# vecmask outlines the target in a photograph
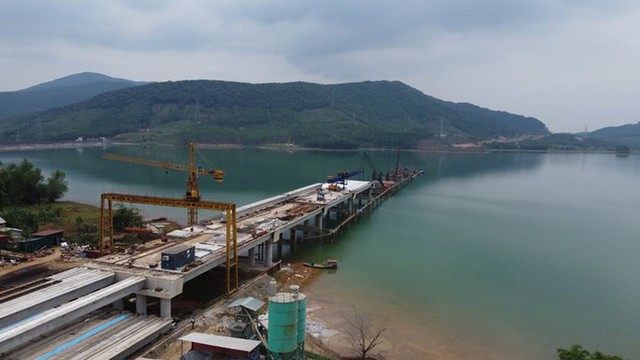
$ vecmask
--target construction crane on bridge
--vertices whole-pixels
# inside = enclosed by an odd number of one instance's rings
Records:
[[[382,172],[378,172],[372,160],[367,153],[363,151],[362,153],[367,162],[371,168],[372,170],[372,177],[371,177],[373,181],[377,181],[381,183],[382,181]]]
[[[215,182],[223,182],[224,173],[222,170],[211,167],[207,170],[196,163],[196,145],[193,141],[188,143],[189,155],[189,161],[187,165],[156,160],[145,159],[126,156],[122,155],[108,154],[103,155],[104,159],[114,160],[151,166],[162,168],[166,170],[171,170],[184,171],[188,173],[185,200],[189,202],[197,202],[201,200],[201,196],[199,191],[198,176],[205,175],[214,177]],[[197,208],[193,207],[188,207],[188,224],[192,225],[197,223]]]

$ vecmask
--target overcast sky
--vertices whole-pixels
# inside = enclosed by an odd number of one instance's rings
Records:
[[[545,122],[552,132],[581,132],[587,124],[589,130],[640,121],[640,1],[614,0],[461,0],[379,1],[345,0],[301,1],[288,0],[252,1],[226,0],[205,1],[133,0],[65,0],[0,0],[0,91],[16,90],[78,72],[91,71],[133,80],[154,81],[193,79],[216,79],[257,83],[300,81],[335,83],[369,80],[399,80],[434,97],[535,117]]]

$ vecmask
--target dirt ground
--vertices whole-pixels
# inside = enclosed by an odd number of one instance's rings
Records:
[[[244,283],[238,291],[230,297],[225,297],[206,309],[195,312],[195,324],[192,328],[190,319],[184,320],[176,326],[173,333],[142,355],[151,358],[167,360],[178,360],[182,353],[188,351],[189,344],[181,344],[178,338],[193,331],[212,334],[231,336],[226,327],[233,322],[234,314],[232,309],[228,309],[227,305],[235,299],[250,296],[268,303],[269,284],[272,279],[276,279],[278,286],[278,291],[284,291],[292,285],[299,285],[302,290],[320,274],[321,270],[304,267],[302,264],[284,264],[281,270],[274,274],[274,278],[264,273]],[[321,355],[336,358],[333,353],[321,343],[310,345],[313,350]],[[315,339],[309,339],[314,343]],[[261,312],[266,312],[266,308]]]
[[[22,281],[24,278],[36,276],[45,276],[72,268],[81,265],[85,261],[79,258],[72,258],[68,260],[62,259],[60,249],[54,247],[52,254],[40,257],[29,255],[30,260],[21,262],[17,264],[12,264],[7,261],[0,261],[0,285],[6,286],[13,281]],[[7,252],[3,250],[0,253],[0,259],[4,258]]]
[[[272,277],[266,274],[256,276],[244,283],[238,291],[230,297],[224,297],[205,309],[194,311],[195,324],[192,330],[191,319],[185,319],[176,324],[173,331],[166,337],[160,341],[143,355],[150,358],[172,360],[176,360],[180,358],[182,352],[188,351],[189,344],[182,344],[178,338],[193,331],[230,336],[227,328],[234,318],[233,310],[226,307],[234,299],[250,296],[268,303],[269,282],[275,278],[278,285],[278,291],[288,291],[291,285],[299,285],[302,292],[321,274],[323,270],[305,267],[297,262],[292,264],[283,264],[280,270]],[[84,259],[73,257],[69,260],[63,259],[59,248],[54,248],[52,254],[41,257],[31,257],[31,260],[12,265],[6,262],[0,266],[0,287],[6,289],[16,285],[40,278],[84,264]],[[331,350],[326,343],[315,337],[307,334],[307,350],[329,358],[340,358],[339,354]],[[314,314],[310,313],[309,317],[313,318]]]

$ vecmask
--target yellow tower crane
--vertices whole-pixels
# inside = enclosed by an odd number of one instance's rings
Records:
[[[198,182],[198,175],[206,175],[214,177],[214,181],[219,182],[223,182],[224,172],[221,170],[212,168],[206,169],[197,165],[195,157],[196,149],[196,144],[190,141],[188,145],[189,151],[189,161],[187,165],[167,162],[163,161],[138,158],[120,155],[106,154],[102,157],[107,159],[151,166],[162,168],[168,170],[175,170],[188,172],[187,186],[185,200],[191,202],[197,202],[201,199]],[[197,208],[188,207],[188,225],[196,224],[198,220],[197,213]]]

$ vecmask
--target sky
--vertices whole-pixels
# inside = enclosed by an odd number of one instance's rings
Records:
[[[431,96],[450,101],[472,103],[483,107],[539,118],[553,132],[576,132],[638,122],[640,105],[640,0],[402,0],[386,1],[340,0],[306,1],[284,0],[201,0],[100,0],[0,0],[0,91],[14,91],[71,74],[87,71],[139,81],[160,81],[194,79],[212,79],[255,83],[305,81],[329,84],[370,80],[399,80]]]

